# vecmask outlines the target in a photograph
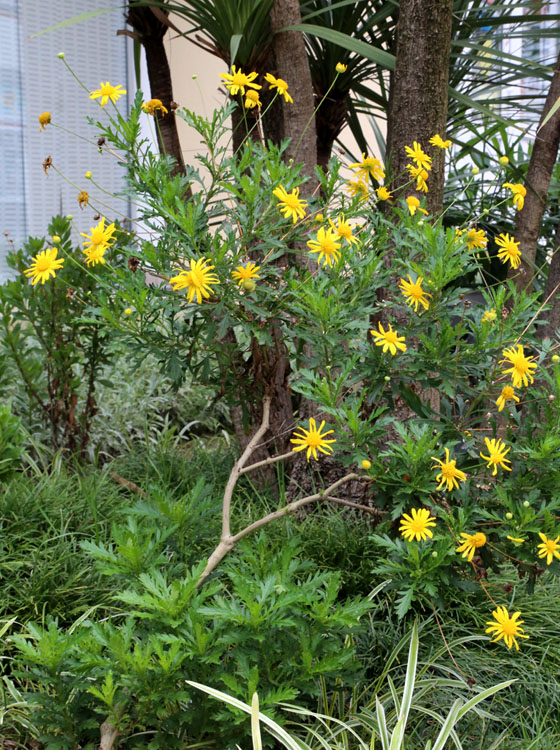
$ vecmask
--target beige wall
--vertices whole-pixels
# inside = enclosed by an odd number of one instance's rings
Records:
[[[210,116],[213,110],[224,102],[224,90],[219,88],[222,81],[219,74],[228,72],[227,65],[217,57],[201,49],[187,39],[179,36],[176,32],[170,31],[166,38],[167,53],[170,62],[175,100],[180,106],[192,110],[199,115]],[[180,117],[178,121],[179,135],[186,163],[189,163],[194,155],[201,150],[198,137]],[[358,158],[361,158],[358,148],[347,126],[342,133],[342,140],[346,148]],[[371,134],[369,155],[379,156],[376,142],[373,133],[367,123],[368,117],[362,116],[363,131]],[[189,27],[179,18],[173,16],[173,21],[181,30]],[[385,133],[385,122],[380,120],[379,125]]]

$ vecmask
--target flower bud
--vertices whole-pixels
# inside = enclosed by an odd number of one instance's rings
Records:
[[[245,279],[242,283],[242,287],[245,291],[250,292],[254,291],[256,287],[256,282],[252,279]]]
[[[86,171],[85,175],[83,176],[87,179],[91,179],[92,177],[92,172],[90,171]]]
[[[197,80],[197,74],[193,74],[192,76],[192,80]]]
[[[508,520],[512,520],[513,518],[513,514],[511,512],[507,512],[505,515],[505,518]]]
[[[133,312],[134,311],[130,308],[126,308],[124,311],[124,314],[128,316],[132,314]]]
[[[58,58],[60,59],[64,59],[65,57],[65,53],[62,51],[60,51],[57,55]]]
[[[421,219],[417,222],[417,225],[421,227],[422,226],[424,225],[424,221],[425,220]]]
[[[432,558],[437,558],[438,556],[438,552],[434,550],[431,554]]]
[[[365,470],[368,470],[371,466],[371,462],[368,460],[364,459],[361,463],[361,467]]]
[[[525,508],[529,508],[530,506],[530,502],[527,500],[523,502],[523,505]]]
[[[61,239],[60,236],[56,235],[53,235],[52,237],[52,241],[55,245],[56,244],[60,243]]]
[[[556,363],[560,361],[560,356],[556,354],[551,357],[552,362]]]
[[[384,378],[385,382],[389,382],[391,381],[391,377],[389,376],[384,376]]]
[[[71,214],[67,214],[65,218],[69,221],[72,221],[73,217],[73,215]]]
[[[503,166],[507,166],[509,163],[509,159],[508,157],[504,155],[499,158],[499,163]]]
[[[344,64],[340,62],[338,62],[335,68],[337,73],[344,73],[347,69],[347,65]]]
[[[479,174],[480,170],[479,167],[475,166],[471,169],[471,173],[474,175],[475,175]]]

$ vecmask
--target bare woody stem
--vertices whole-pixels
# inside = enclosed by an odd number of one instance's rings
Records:
[[[250,457],[269,427],[271,397],[265,397],[263,401],[263,408],[261,424],[252,437],[240,458],[234,464],[224,491],[222,510],[222,531],[219,543],[208,559],[206,566],[197,583],[198,588],[227,554],[235,547],[239,540],[261,527],[304,506],[323,499],[331,499],[335,502],[370,512],[374,512],[371,508],[330,496],[342,485],[353,480],[363,480],[368,478],[353,473],[348,474],[335,482],[325,489],[311,495],[290,503],[284,507],[267,515],[247,526],[235,535],[231,535],[231,504],[233,492],[240,476],[257,468],[290,458],[294,455],[293,451],[245,466]]]

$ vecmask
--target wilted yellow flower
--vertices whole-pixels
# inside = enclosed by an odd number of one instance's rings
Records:
[[[245,95],[245,87],[257,90],[263,87],[252,82],[257,78],[257,73],[253,72],[247,75],[242,72],[241,69],[236,70],[235,65],[232,65],[232,74],[226,73],[219,76],[225,80],[225,85],[232,96],[235,96],[240,90],[242,95]]]
[[[391,324],[388,324],[388,328],[385,332],[381,322],[378,323],[379,332],[374,330],[370,330],[371,335],[374,337],[376,346],[382,346],[383,348],[382,352],[385,353],[388,349],[392,355],[397,355],[397,350],[406,351],[405,337],[399,337],[397,331],[392,329]]]
[[[305,214],[305,208],[307,205],[307,201],[299,198],[299,188],[294,188],[291,193],[287,193],[283,186],[281,185],[273,190],[273,195],[278,198],[280,202],[278,205],[285,218],[292,218],[294,224],[297,222],[298,218],[304,218]]]
[[[40,124],[40,131],[42,131],[46,126],[47,125],[51,123],[51,114],[48,112],[44,112],[39,115],[38,119]]]
[[[518,619],[521,614],[519,611],[514,613],[511,619],[506,608],[502,606],[498,606],[492,613],[495,621],[487,621],[488,627],[485,632],[493,634],[492,642],[497,642],[503,638],[506,645],[510,650],[513,644],[519,651],[519,647],[516,638],[529,638],[529,636],[523,634],[523,628],[520,627],[524,621]]]
[[[260,109],[263,103],[260,100],[258,92],[252,89],[248,89],[245,96],[246,96],[244,104],[247,109],[251,109],[256,107]]]
[[[382,186],[377,189],[376,192],[379,199],[385,201],[383,200],[388,200],[393,197],[392,194],[386,187]]]
[[[50,248],[39,252],[33,259],[30,267],[23,271],[24,275],[31,279],[31,284],[36,285],[40,280],[43,285],[52,275],[53,279],[56,275],[56,271],[60,269],[64,263],[64,258],[57,258],[58,248]]]
[[[508,188],[512,191],[513,197],[513,202],[519,212],[523,208],[524,204],[524,199],[526,195],[526,188],[520,184],[504,183],[503,186]]]
[[[79,205],[82,209],[88,205],[89,199],[89,195],[87,191],[83,190],[79,192],[77,199]]]
[[[505,406],[508,400],[512,400],[519,403],[520,399],[515,394],[514,387],[507,385],[503,386],[503,387],[500,395],[496,401],[496,405],[498,406],[498,411],[501,412]]]
[[[482,452],[478,455],[489,463],[487,463],[487,468],[493,467],[492,475],[496,475],[498,466],[508,471],[512,471],[510,467],[506,466],[506,463],[511,463],[511,460],[504,458],[511,448],[506,449],[505,445],[501,439],[491,439],[485,438],[485,442],[489,455],[485,456]]]
[[[430,468],[435,469],[440,469],[440,473],[436,477],[436,479],[439,483],[437,487],[438,490],[442,489],[445,484],[448,492],[459,488],[458,480],[462,482],[466,481],[466,474],[456,468],[456,460],[450,459],[449,453],[449,449],[445,447],[445,462],[432,456],[432,460],[436,461],[436,464]]]
[[[211,260],[202,258],[197,260],[190,259],[190,271],[182,270],[175,276],[170,279],[170,283],[175,291],[188,289],[187,296],[189,304],[195,296],[198,304],[202,303],[202,298],[209,298],[211,295],[211,285],[220,284],[217,275],[211,272],[215,266],[209,265]]]
[[[415,215],[416,211],[418,210],[423,213],[427,215],[429,213],[425,209],[421,208],[419,199],[415,196],[410,196],[406,198],[407,205],[411,215]]]
[[[409,172],[412,179],[417,179],[416,186],[416,190],[423,192],[428,192],[427,180],[429,176],[428,172],[422,167],[417,167],[413,165],[407,165],[406,168]]]
[[[100,88],[90,93],[90,99],[101,98],[101,105],[103,108],[110,99],[112,103],[116,103],[121,96],[127,93],[122,87],[121,85],[114,86],[107,82],[106,83],[100,82]]]
[[[163,117],[168,113],[168,109],[164,107],[160,99],[154,98],[142,104],[142,108],[144,112],[150,115],[154,115],[157,110],[161,112]]]
[[[485,534],[479,532],[472,535],[465,533],[459,535],[465,539],[456,549],[456,553],[462,553],[462,557],[468,559],[468,563],[472,561],[475,551],[479,548],[485,545],[487,540]]]
[[[288,84],[283,79],[274,77],[272,74],[268,73],[265,75],[265,79],[269,84],[271,89],[276,88],[279,94],[284,96],[286,102],[293,103],[293,99],[288,92]]]
[[[486,310],[483,315],[481,321],[482,323],[489,322],[493,322],[496,320],[497,316],[496,310],[493,308],[489,309],[491,310]]]
[[[416,538],[416,541],[424,540],[428,537],[433,537],[433,533],[429,527],[436,527],[435,517],[431,516],[429,510],[422,508],[418,509],[414,508],[411,511],[411,515],[404,513],[401,520],[401,524],[399,530],[403,537],[408,541],[412,541]]]
[[[292,449],[293,453],[307,449],[307,462],[312,455],[315,460],[318,460],[317,450],[324,454],[332,454],[333,450],[331,444],[336,442],[336,439],[325,439],[327,435],[332,434],[333,430],[322,431],[326,421],[322,421],[318,429],[314,418],[309,418],[309,430],[299,425],[294,432],[290,442],[297,446]],[[301,431],[298,434],[297,430]]]

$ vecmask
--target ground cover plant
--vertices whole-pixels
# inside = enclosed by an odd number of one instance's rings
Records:
[[[223,77],[229,98],[208,120],[178,109],[205,146],[196,166],[177,173],[173,159],[156,154],[140,133],[140,117],[152,124],[169,114],[161,101],[138,94],[126,117],[111,107],[123,90],[106,82],[89,96],[100,99],[100,120],[93,124],[95,138],[126,163],[128,193],[135,204],[142,233],[100,215],[77,250],[69,240],[71,219],[57,217],[47,240],[38,238],[15,256],[21,276],[8,287],[4,325],[15,362],[38,341],[46,349],[46,404],[31,374],[23,381],[50,422],[59,464],[70,451],[85,454],[95,408],[94,385],[110,341],[139,364],[148,354],[176,389],[190,382],[228,408],[239,446],[226,453],[225,442],[176,444],[159,462],[150,451],[124,459],[120,471],[110,473],[113,499],[131,490],[135,502],[98,514],[96,477],[78,489],[93,521],[83,540],[63,513],[45,517],[53,537],[39,562],[66,580],[60,601],[45,594],[40,618],[35,594],[26,608],[6,610],[8,685],[34,736],[48,748],[94,747],[100,736],[103,747],[183,747],[216,743],[232,748],[243,735],[239,713],[230,713],[185,682],[223,684],[229,693],[248,703],[256,690],[262,705],[277,717],[275,703],[297,699],[309,711],[322,695],[351,693],[355,685],[371,685],[383,670],[367,655],[376,636],[377,597],[387,597],[384,615],[409,624],[411,614],[434,619],[459,613],[456,626],[483,640],[487,654],[546,653],[548,618],[530,605],[560,571],[558,512],[560,361],[555,340],[539,337],[539,317],[547,302],[491,269],[518,270],[523,255],[506,224],[494,239],[479,227],[488,210],[478,205],[455,226],[425,209],[433,162],[445,158],[451,143],[435,132],[427,144],[411,139],[403,186],[393,189],[384,165],[370,154],[347,166],[334,159],[316,173],[318,189],[304,198],[305,177],[299,164],[284,159],[288,143],[265,143],[260,134],[262,85],[292,104],[288,83],[274,76],[234,69]],[[279,545],[272,544],[278,519],[331,504],[368,517],[359,571],[339,572],[335,561],[340,541],[328,548],[302,533],[312,517]],[[388,747],[402,747],[411,676],[403,700],[391,689],[398,721],[390,742],[383,711],[361,704],[350,718]],[[523,209],[527,188],[499,172],[498,208],[510,220]],[[257,111],[253,134],[231,155],[227,148],[229,116]],[[497,748],[502,732],[523,743],[527,721],[491,733]],[[19,459],[17,425],[6,415],[12,459]],[[448,653],[465,689],[474,688],[449,647]],[[17,564],[11,547],[6,564],[18,592]],[[75,417],[82,381],[88,382],[82,418]],[[77,197],[95,209],[95,199],[84,188]],[[42,340],[39,320],[51,321],[48,339]],[[539,714],[549,727],[549,704],[543,699]],[[416,727],[413,742],[435,741]],[[53,304],[67,316],[59,330]],[[88,190],[103,190],[87,172]],[[63,607],[69,597],[79,598],[73,610]],[[449,727],[463,709],[453,705]],[[57,126],[50,114],[41,125]],[[100,598],[87,598],[93,584]],[[524,586],[512,584],[512,569]],[[456,730],[455,745],[467,739]],[[168,429],[162,443],[176,438]]]

